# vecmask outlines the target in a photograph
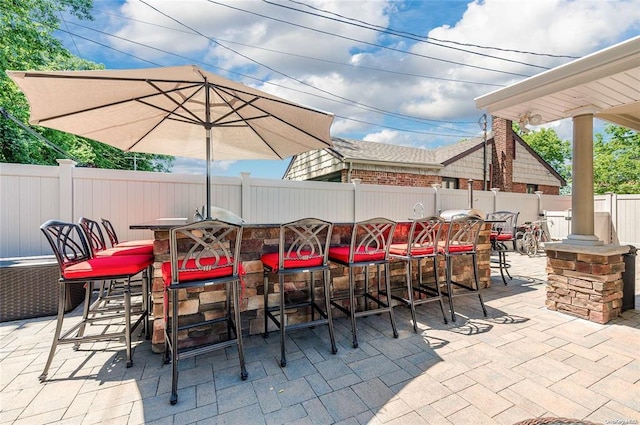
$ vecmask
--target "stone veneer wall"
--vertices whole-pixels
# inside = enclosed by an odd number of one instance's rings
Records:
[[[546,304],[547,308],[565,313],[595,322],[603,324],[619,316],[621,312],[623,293],[623,285],[622,274],[625,268],[623,256],[630,249],[625,246],[610,245],[593,247],[572,245],[559,243],[546,244],[545,250],[547,257],[547,271],[548,275]]]
[[[256,227],[246,226],[243,231],[241,254],[246,274],[243,278],[244,285],[241,298],[242,326],[243,334],[261,334],[264,330],[264,302],[263,267],[259,257],[264,253],[278,251],[279,227]],[[224,311],[226,299],[224,291],[219,287],[185,289],[180,291],[179,315],[184,316],[183,320],[199,321],[221,316]],[[168,231],[156,231],[154,247],[155,263],[152,287],[153,305],[153,324],[152,347],[155,352],[161,352],[164,344],[163,299],[163,283],[160,270],[161,262],[169,260]],[[485,229],[481,231],[478,243],[478,263],[480,286],[485,289],[490,283],[490,224],[485,224]],[[193,329],[180,335],[181,346],[195,346],[226,337],[226,328],[223,324],[214,329],[210,327]],[[473,278],[471,258],[460,258],[455,261],[451,279],[462,282],[470,282]],[[334,291],[348,291],[348,269],[333,264],[330,273]],[[406,287],[403,263],[399,261],[393,261],[391,269],[391,282],[393,288],[402,288]],[[348,244],[351,232],[351,225],[335,225],[332,236],[332,244]],[[285,282],[288,289],[304,289],[309,274],[288,275]],[[291,323],[307,320],[309,313],[306,309],[287,309],[287,321]],[[270,275],[269,279],[270,295],[270,305],[276,305],[279,301],[279,287],[277,276]],[[397,227],[394,236],[394,242],[406,242],[409,225],[400,223]],[[423,274],[425,282],[433,281],[433,268],[431,262],[423,262]],[[317,299],[322,303],[321,290],[322,285],[320,273],[315,273]],[[364,283],[364,275],[361,269],[355,275],[356,287],[361,288]],[[442,284],[445,278],[444,259],[439,264],[439,279]],[[375,268],[370,268],[370,282],[374,282]],[[334,318],[343,315],[339,310],[333,309]],[[415,275],[417,267],[413,267]]]

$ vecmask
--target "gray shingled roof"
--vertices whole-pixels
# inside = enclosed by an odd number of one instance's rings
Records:
[[[348,139],[333,137],[333,148],[328,148],[343,160],[364,161],[376,161],[428,165],[440,164],[472,148],[483,141],[477,138],[462,141],[449,145],[433,149],[416,148],[382,143]]]

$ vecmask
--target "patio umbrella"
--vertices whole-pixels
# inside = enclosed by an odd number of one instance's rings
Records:
[[[6,71],[26,95],[31,108],[30,123],[64,131],[112,145],[125,151],[151,153],[207,159],[206,183],[207,218],[211,203],[210,184],[211,164],[213,160],[264,159],[281,159],[310,150],[332,146],[329,131],[334,115],[302,106],[216,75],[195,66],[184,66],[143,69],[44,72],[38,71]]]

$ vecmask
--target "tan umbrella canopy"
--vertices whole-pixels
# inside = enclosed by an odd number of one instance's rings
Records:
[[[331,146],[330,131],[333,115],[302,106],[224,78],[194,66],[180,66],[146,69],[44,72],[36,71],[6,71],[26,95],[31,109],[30,123],[64,131],[112,145],[126,151],[151,153],[207,159],[207,209],[211,205],[210,192],[210,165],[212,160],[265,159],[281,159],[306,151]]]

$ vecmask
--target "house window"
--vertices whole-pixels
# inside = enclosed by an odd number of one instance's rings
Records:
[[[442,188],[453,189],[458,189],[459,187],[459,180],[456,178],[450,178],[444,177],[442,178],[442,182],[441,184]]]
[[[311,179],[309,180],[319,181],[332,182],[336,182],[340,183],[341,181],[341,174],[342,173],[338,172],[337,173],[333,173],[324,175],[316,178]]]
[[[526,193],[530,194],[534,194],[537,190],[538,192],[538,185],[536,184],[527,184],[526,189]]]

